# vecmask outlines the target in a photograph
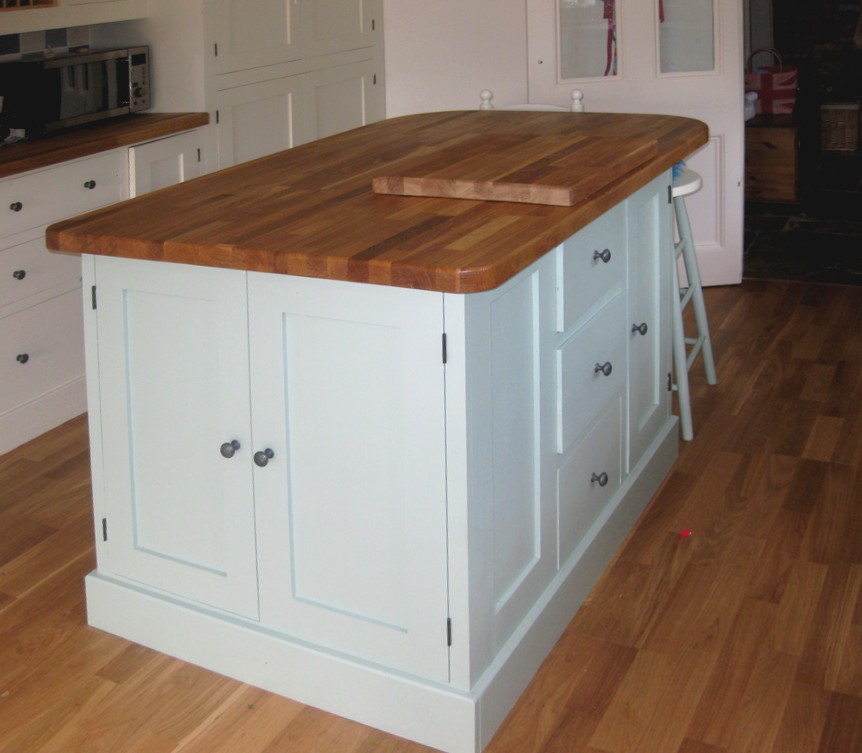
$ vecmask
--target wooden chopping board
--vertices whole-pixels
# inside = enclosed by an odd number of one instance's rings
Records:
[[[377,194],[500,201],[565,206],[573,206],[587,200],[607,186],[658,155],[658,145],[655,139],[644,138],[606,139],[575,131],[564,134],[539,133],[525,141],[523,133],[515,137],[507,134],[469,139],[455,146],[391,165],[393,173],[373,177],[372,190]]]

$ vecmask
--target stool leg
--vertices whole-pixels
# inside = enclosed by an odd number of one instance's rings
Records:
[[[688,378],[687,357],[681,303],[679,292],[680,286],[675,253],[673,253],[673,293],[672,350],[676,390],[678,394],[678,399],[682,438],[687,441],[693,440],[693,429]]]
[[[717,377],[710,337],[706,310],[691,228],[684,198],[680,197],[673,199],[678,231],[681,242],[681,247],[688,283],[692,290],[691,302],[693,306],[698,333],[698,337],[703,339],[701,350],[708,384],[713,385],[717,384]]]

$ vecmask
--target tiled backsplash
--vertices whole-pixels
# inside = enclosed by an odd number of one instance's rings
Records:
[[[71,47],[90,44],[90,26],[84,26],[78,27],[55,29],[17,34],[0,35],[0,60],[16,59],[29,53],[35,53],[49,50],[63,51]]]

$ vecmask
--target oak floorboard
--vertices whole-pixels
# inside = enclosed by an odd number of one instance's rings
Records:
[[[633,531],[487,749],[487,753],[857,753],[862,744],[862,289],[747,280],[740,286],[705,290],[720,381],[709,387],[698,362],[691,372],[695,440],[682,444],[679,459]],[[325,713],[192,666],[86,626],[82,578],[95,564],[90,496],[86,417],[80,417],[0,458],[0,753],[431,753],[431,749]]]

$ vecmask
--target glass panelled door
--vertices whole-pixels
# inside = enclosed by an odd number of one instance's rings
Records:
[[[704,177],[704,189],[686,200],[693,225],[702,278],[705,284],[732,284],[741,281],[743,237],[743,172],[744,154],[742,8],[738,0],[527,0],[529,97],[532,102],[567,102],[573,89],[583,90],[586,112],[645,112],[680,115],[705,121],[710,129],[710,141],[686,162]]]

